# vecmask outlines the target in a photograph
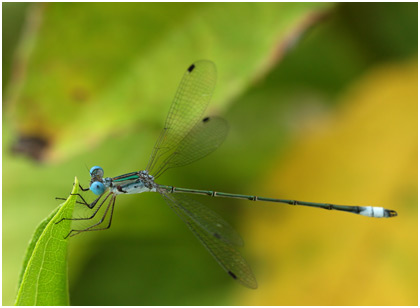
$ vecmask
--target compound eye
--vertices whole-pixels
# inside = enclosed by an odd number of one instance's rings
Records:
[[[104,174],[104,170],[99,166],[95,166],[90,169],[90,173],[91,177],[98,177],[102,178]]]
[[[96,181],[91,184],[90,189],[94,194],[99,195],[103,194],[105,190],[105,187],[103,183],[101,182]]]

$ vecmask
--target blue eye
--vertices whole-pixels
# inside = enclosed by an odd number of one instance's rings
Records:
[[[102,177],[104,173],[104,171],[101,167],[97,166],[95,166],[90,169],[90,175],[93,176],[97,176]]]
[[[99,195],[103,194],[105,190],[105,187],[103,183],[96,181],[91,184],[90,189],[94,194]]]

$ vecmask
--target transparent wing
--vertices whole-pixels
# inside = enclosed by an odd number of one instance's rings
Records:
[[[210,233],[195,221],[184,208],[183,205],[185,201],[185,196],[180,197],[180,194],[168,194],[164,192],[160,192],[169,206],[173,209],[178,216],[186,223],[188,227],[212,255],[224,270],[233,278],[245,286],[253,289],[257,288],[257,283],[252,271],[247,263],[237,250],[233,246]],[[199,203],[194,201],[194,207]]]
[[[151,175],[156,166],[158,166],[171,154],[178,144],[201,119],[214,91],[217,75],[216,68],[213,62],[205,60],[201,60],[194,63],[187,69],[180,84],[168,114],[163,131],[157,141],[153,150],[146,169]]]
[[[218,148],[226,138],[228,130],[228,124],[224,119],[217,117],[207,117],[197,123],[179,143],[171,153],[165,157],[165,159],[161,161],[160,165],[156,168],[151,173],[156,179],[168,169],[170,168],[183,166],[189,164],[206,156]]]
[[[216,238],[229,244],[239,246],[243,246],[243,241],[239,234],[221,217],[207,207],[183,194],[176,193],[174,194],[169,194],[164,190],[158,190],[162,194],[170,195],[167,197],[174,201],[178,208],[187,216],[191,219],[199,226]]]

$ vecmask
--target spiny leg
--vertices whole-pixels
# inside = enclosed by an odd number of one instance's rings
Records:
[[[85,229],[81,230],[71,230],[69,234],[65,237],[71,236],[74,236],[83,232],[92,231],[97,231],[109,229],[111,225],[113,214],[116,196],[113,196],[108,204],[103,216],[102,217],[99,222],[96,223]],[[109,221],[107,226],[103,228],[99,228],[93,229],[95,227],[101,224],[105,219],[108,213],[110,207],[111,207],[111,211]],[[74,232],[74,234],[70,233]]]
[[[86,202],[84,198],[83,198],[81,194],[77,193],[78,194],[74,194],[70,193],[70,195],[72,195],[79,196],[82,200],[84,202],[76,201],[76,203],[85,205],[89,207],[89,208],[93,208],[100,197],[96,200],[90,204]],[[90,189],[88,188],[83,188],[79,183],[79,188],[83,191],[87,191]],[[68,200],[65,198],[57,197],[54,199],[59,200]]]
[[[72,220],[70,221],[77,220],[90,220],[94,218],[104,203],[109,197],[112,193],[110,192],[102,201],[94,212],[90,217],[82,218],[63,218],[57,222],[55,223],[57,224],[63,221],[64,220]],[[87,206],[91,209],[94,208],[97,203],[103,195],[101,195],[89,205]]]
[[[90,189],[88,188],[83,188],[79,182],[79,188],[83,191],[87,191]]]
[[[86,202],[84,198],[83,198],[81,194],[77,193],[78,194],[71,194],[69,195],[76,196],[77,196],[81,198],[83,202],[77,201],[76,202],[76,203],[84,205],[92,209],[96,203],[98,201],[96,200],[90,204]],[[59,200],[64,200],[64,201],[68,199],[65,198],[57,197],[54,199]]]

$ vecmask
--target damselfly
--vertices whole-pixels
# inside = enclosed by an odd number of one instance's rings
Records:
[[[227,123],[219,117],[203,117],[204,112],[210,100],[216,84],[216,67],[212,61],[203,60],[196,62],[188,67],[182,79],[169,111],[164,128],[154,147],[147,166],[145,170],[137,171],[111,178],[104,178],[104,171],[101,167],[95,166],[90,169],[91,182],[89,188],[79,187],[84,191],[90,190],[98,196],[92,203],[87,203],[80,195],[83,204],[94,210],[92,216],[85,218],[65,218],[71,220],[93,220],[100,209],[105,203],[105,209],[100,219],[85,229],[73,230],[68,235],[75,235],[82,232],[102,230],[110,228],[117,194],[136,194],[146,192],[158,192],[169,205],[207,249],[226,272],[237,281],[249,288],[257,288],[257,282],[250,268],[244,259],[234,247],[243,245],[242,239],[229,224],[218,215],[198,202],[184,195],[193,194],[207,195],[213,197],[221,197],[245,199],[253,201],[265,201],[320,208],[348,212],[370,217],[380,218],[397,216],[397,212],[380,207],[364,206],[348,206],[261,197],[204,190],[191,189],[157,184],[155,180],[170,168],[184,166],[200,159],[217,149],[224,140],[227,134]]]

